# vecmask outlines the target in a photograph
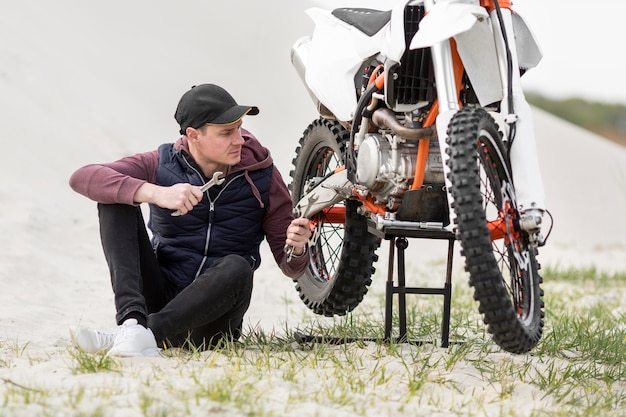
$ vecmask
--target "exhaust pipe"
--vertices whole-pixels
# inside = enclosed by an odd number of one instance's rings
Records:
[[[429,139],[435,135],[436,131],[433,127],[419,128],[413,128],[402,125],[397,119],[395,114],[389,108],[380,108],[375,110],[372,116],[372,122],[380,128],[386,128],[392,130],[394,133],[403,138],[412,140]]]

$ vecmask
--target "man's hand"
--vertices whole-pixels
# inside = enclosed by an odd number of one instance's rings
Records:
[[[290,224],[287,230],[285,243],[293,248],[293,255],[298,256],[302,255],[305,247],[311,235],[310,222],[307,218],[295,218]]]
[[[180,183],[167,187],[159,186],[149,183],[145,183],[138,188],[133,199],[137,203],[142,203],[144,202],[154,204],[162,208],[178,210],[182,216],[190,211],[202,200],[203,196],[200,186],[196,186],[186,183]]]

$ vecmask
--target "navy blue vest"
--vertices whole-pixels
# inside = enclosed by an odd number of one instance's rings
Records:
[[[171,216],[172,210],[163,209],[151,203],[149,226],[153,234],[152,241],[157,258],[166,277],[181,287],[186,287],[216,260],[229,254],[236,254],[244,257],[255,270],[260,264],[259,246],[264,238],[262,223],[267,206],[273,166],[252,172],[242,171],[229,175],[222,185],[212,187],[205,195],[200,203],[184,216]],[[200,172],[186,161],[182,155],[174,150],[173,144],[164,144],[159,147],[159,163],[156,180],[156,185],[167,186],[183,182],[201,186],[205,182]]]

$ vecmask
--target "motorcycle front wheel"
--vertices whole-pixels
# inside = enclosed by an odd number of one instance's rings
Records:
[[[474,289],[474,298],[479,304],[479,310],[495,343],[510,353],[526,353],[535,347],[542,336],[544,315],[543,292],[540,286],[542,279],[538,272],[539,266],[536,258],[537,248],[529,242],[528,237],[519,227],[519,215],[513,182],[506,160],[506,153],[497,124],[483,108],[464,108],[455,114],[448,127],[449,160],[451,191],[458,230],[457,234],[465,261],[465,268],[470,274],[470,284]]]
[[[358,213],[359,201],[347,200],[322,211],[311,219],[314,226],[313,235],[307,253],[310,262],[307,271],[296,281],[296,288],[302,300],[314,313],[325,316],[344,315],[355,308],[363,299],[368,290],[374,270],[373,264],[377,259],[375,252],[381,241],[367,231],[367,219]],[[320,118],[312,123],[304,132],[293,161],[294,169],[290,173],[292,180],[289,186],[294,204],[312,188],[337,169],[343,166],[346,145],[349,141],[349,133],[337,122]]]

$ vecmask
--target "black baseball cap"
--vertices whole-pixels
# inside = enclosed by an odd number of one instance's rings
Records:
[[[238,105],[234,98],[224,89],[214,84],[203,84],[194,86],[182,96],[179,102],[174,116],[180,127],[180,133],[185,134],[186,128],[191,127],[196,129],[206,124],[227,125],[237,121],[247,114],[251,115],[255,115],[259,113],[258,107],[252,106]]]

